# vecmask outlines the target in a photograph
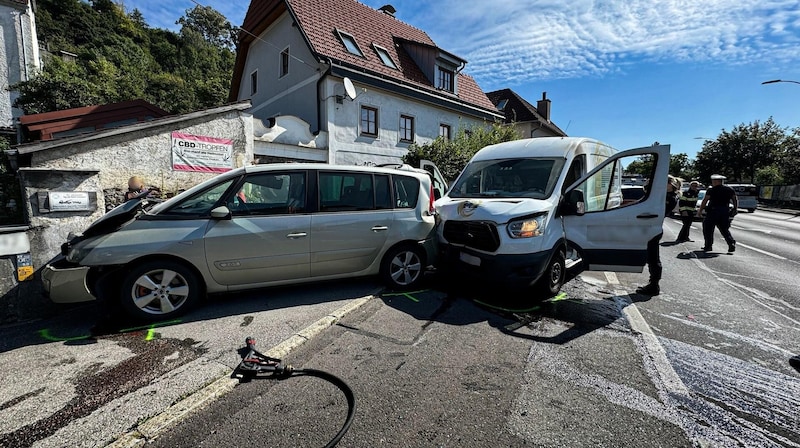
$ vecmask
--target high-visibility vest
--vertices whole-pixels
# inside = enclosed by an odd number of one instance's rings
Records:
[[[679,210],[682,211],[694,212],[696,208],[698,196],[698,191],[692,191],[691,189],[686,191],[679,194]]]

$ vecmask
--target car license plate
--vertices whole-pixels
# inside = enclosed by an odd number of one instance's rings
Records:
[[[459,255],[460,260],[468,264],[475,266],[480,266],[481,264],[481,259],[478,257],[462,252]]]

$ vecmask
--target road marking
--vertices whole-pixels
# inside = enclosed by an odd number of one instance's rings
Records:
[[[665,350],[654,333],[641,314],[635,304],[630,302],[628,295],[625,291],[615,290],[615,301],[630,324],[632,331],[641,335],[644,347],[654,364],[655,369],[661,380],[662,384],[669,393],[689,396],[689,391],[672,366],[666,354]]]
[[[749,231],[760,232],[766,234],[770,234],[773,232],[770,230],[758,229],[743,227],[731,225],[731,227],[735,229]]]
[[[778,259],[782,260],[786,260],[788,259],[784,257],[770,252],[747,245],[740,243],[736,243],[738,247],[739,246],[744,247],[749,249],[769,256]]]
[[[617,277],[615,272],[613,272],[605,271],[604,273],[608,283],[614,285],[619,285],[620,283]]]

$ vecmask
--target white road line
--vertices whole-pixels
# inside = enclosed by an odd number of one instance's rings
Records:
[[[731,225],[731,228],[747,231],[760,232],[766,234],[770,234],[773,232],[770,230],[756,229]]]
[[[615,272],[613,272],[605,271],[604,273],[608,283],[614,285],[619,285],[620,283],[617,277]]]
[[[737,242],[737,246],[739,246],[744,247],[749,249],[769,256],[778,259],[782,260],[786,260],[788,259],[784,257],[770,252]]]
[[[645,350],[654,364],[656,371],[663,386],[669,393],[674,394],[689,395],[688,389],[675,371],[670,362],[663,347],[656,336],[639,311],[635,304],[631,302],[626,291],[614,290],[615,300],[629,323],[633,332],[641,335]]]

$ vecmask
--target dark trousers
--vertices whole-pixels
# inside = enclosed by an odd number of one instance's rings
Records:
[[[682,227],[677,238],[678,241],[687,240],[689,239],[690,229],[692,223],[694,218],[694,212],[687,212],[687,216],[681,215]]]
[[[650,284],[657,285],[661,279],[663,270],[660,258],[660,241],[663,234],[659,234],[648,242],[647,247],[647,263],[650,276]]]
[[[711,249],[713,245],[715,227],[719,230],[727,244],[732,245],[736,243],[730,232],[730,221],[728,207],[723,208],[718,208],[708,209],[706,216],[703,222],[704,247]]]

